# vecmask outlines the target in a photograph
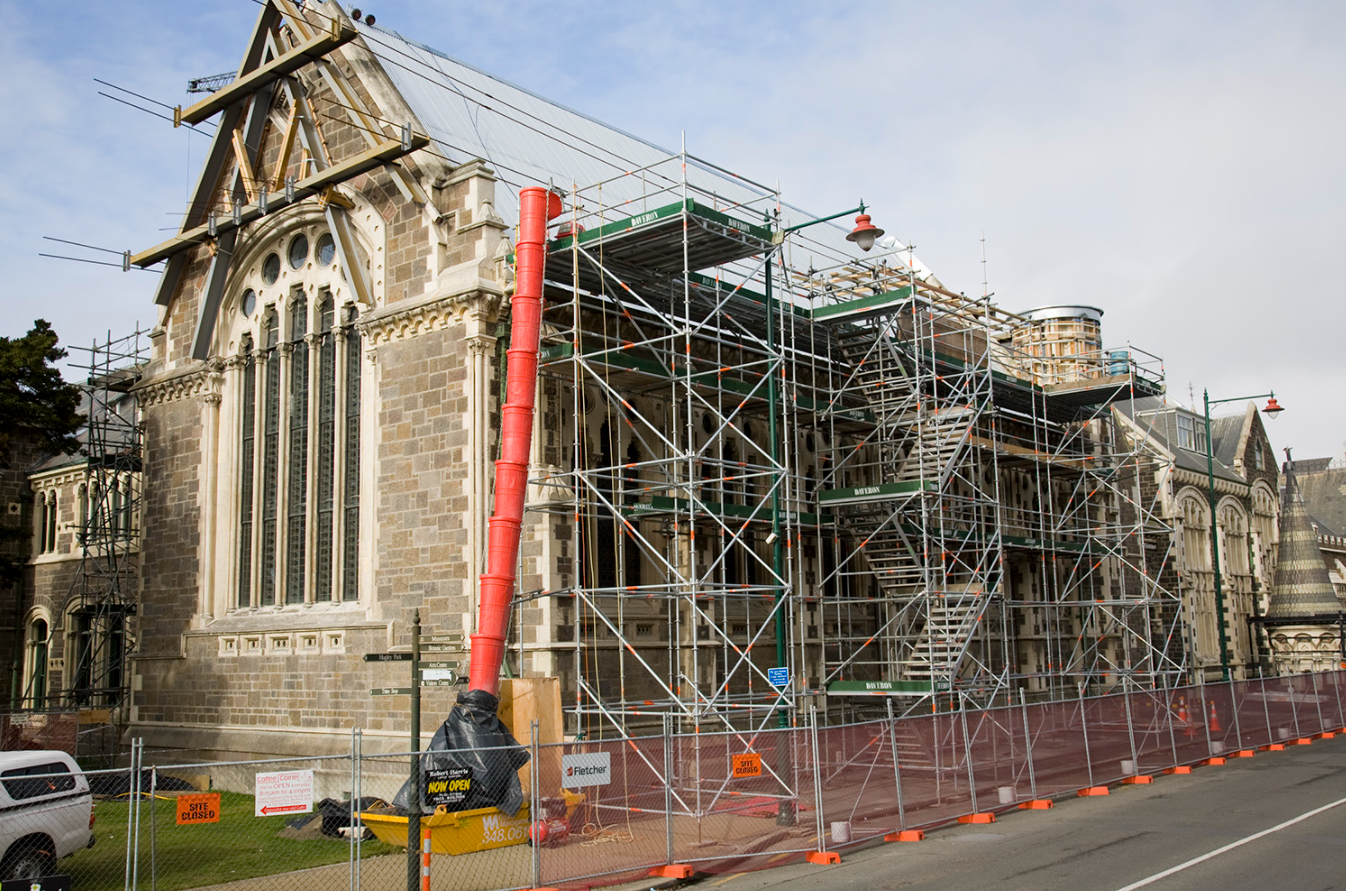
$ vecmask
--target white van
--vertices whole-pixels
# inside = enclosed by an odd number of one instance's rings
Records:
[[[86,778],[74,760],[63,751],[0,751],[0,852],[0,879],[26,879],[55,874],[58,860],[92,845],[94,817],[91,792]]]

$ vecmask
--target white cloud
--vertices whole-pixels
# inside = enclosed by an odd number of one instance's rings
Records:
[[[1346,8],[1333,3],[915,3],[850,6],[806,3],[524,3],[456,5],[392,0],[363,4],[380,23],[652,141],[675,148],[684,129],[691,151],[783,189],[791,202],[826,212],[866,199],[880,224],[909,241],[946,283],[971,292],[981,288],[980,234],[986,232],[990,286],[1008,309],[1069,300],[1105,308],[1105,337],[1114,346],[1130,340],[1165,357],[1173,395],[1187,401],[1188,381],[1221,397],[1275,388],[1288,409],[1271,434],[1303,457],[1335,453],[1346,431],[1341,409],[1346,360],[1338,344],[1346,315],[1336,258],[1346,232],[1346,126],[1339,112],[1346,60],[1338,45]],[[0,187],[0,258],[11,272],[0,295],[7,309],[41,309],[68,338],[153,320],[152,277],[36,259],[42,233],[118,248],[152,244],[182,205],[205,141],[96,96],[95,76],[176,103],[187,77],[234,68],[259,8],[253,3],[159,3],[20,6],[0,1],[8,31],[0,37],[0,107],[27,124],[0,139],[10,179]]]

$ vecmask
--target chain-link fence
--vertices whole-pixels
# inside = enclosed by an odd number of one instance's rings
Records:
[[[988,816],[1167,770],[1299,743],[1346,727],[1346,673],[1323,673],[982,709],[960,709],[827,727],[810,711],[797,726],[544,745],[525,740],[527,763],[516,772],[482,768],[499,762],[502,749],[364,756],[359,731],[352,731],[351,753],[342,757],[162,765],[136,743],[126,767],[83,771],[66,755],[43,751],[11,752],[0,773],[0,873],[4,879],[67,874],[78,891],[174,891],[227,886],[232,891],[468,891],[597,885],[682,869],[719,873],[765,867],[802,854],[824,859],[837,849],[909,830]],[[523,752],[505,751],[518,764]]]
[[[6,751],[29,750],[57,750],[75,755],[80,726],[79,713],[75,710],[57,711],[21,711],[0,713],[0,750]]]

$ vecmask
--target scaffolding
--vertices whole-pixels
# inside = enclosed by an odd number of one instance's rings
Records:
[[[67,601],[67,644],[64,695],[67,705],[115,709],[125,701],[130,687],[126,660],[135,650],[134,618],[137,614],[140,509],[142,493],[142,432],[136,398],[131,389],[140,379],[148,354],[148,336],[138,328],[131,335],[96,342],[89,348],[72,348],[87,355],[86,364],[74,366],[84,373],[83,392],[87,421],[84,437],[85,475],[79,491],[79,528],[80,564]]]
[[[551,514],[550,536],[560,542],[560,587],[530,595],[552,601],[554,639],[518,644],[565,654],[557,667],[574,693],[571,730],[599,736],[655,726],[667,715],[678,729],[757,729],[788,724],[809,705],[855,716],[893,701],[901,711],[1006,702],[1024,693],[1041,698],[1173,685],[1185,671],[1177,595],[1158,583],[1173,544],[1155,495],[1143,484],[1158,465],[1116,433],[1112,404],[1163,391],[1161,364],[1137,349],[1104,351],[1089,320],[1044,321],[947,290],[904,246],[891,243],[861,260],[830,219],[798,221],[776,192],[684,153],[570,193],[570,208],[549,246],[541,367],[541,501],[530,508]]]

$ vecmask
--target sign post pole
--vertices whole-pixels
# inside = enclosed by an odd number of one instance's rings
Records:
[[[420,867],[418,860],[422,811],[422,802],[420,775],[420,679],[419,674],[420,618],[418,608],[414,614],[412,629],[411,690],[411,747],[410,770],[407,800],[408,819],[407,836],[407,891],[419,891]]]

